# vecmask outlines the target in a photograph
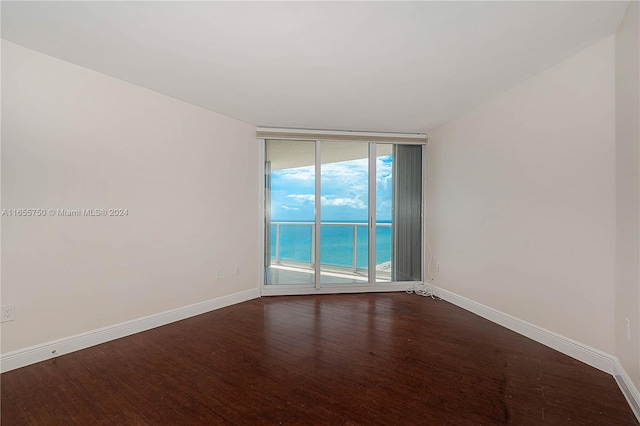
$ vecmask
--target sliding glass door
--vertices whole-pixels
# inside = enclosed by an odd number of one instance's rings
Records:
[[[422,145],[362,142],[265,140],[265,285],[271,288],[295,288],[296,292],[339,291],[360,286],[362,291],[376,287],[422,280]]]
[[[368,145],[362,143],[340,142],[321,142],[320,200],[320,283],[325,284],[347,284],[368,283],[368,253],[369,193],[368,186],[369,174]]]
[[[274,140],[266,142],[265,186],[265,285],[304,285],[315,288],[315,187],[315,171],[316,143],[307,141]]]
[[[376,144],[376,201],[375,240],[376,244],[375,257],[375,277],[377,282],[392,282],[391,278],[393,246],[392,242],[393,226],[392,220],[393,214],[393,164],[393,144]]]

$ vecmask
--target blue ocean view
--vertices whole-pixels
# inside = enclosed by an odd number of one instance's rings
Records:
[[[323,222],[320,232],[321,236],[321,264],[326,265],[346,267],[352,267],[354,231],[354,225],[357,233],[356,244],[356,250],[357,268],[368,269],[368,228],[366,222],[356,222],[338,225],[334,225],[329,222]],[[311,262],[311,240],[312,226],[306,222],[298,224],[281,224],[279,232],[279,259],[307,263]],[[391,260],[392,251],[390,222],[377,222],[376,231],[376,264],[381,264]],[[271,224],[271,258],[276,259],[276,224]]]

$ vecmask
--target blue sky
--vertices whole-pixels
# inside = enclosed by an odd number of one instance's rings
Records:
[[[361,159],[322,165],[321,193],[322,205],[322,221],[367,221],[368,215],[368,159]],[[271,204],[273,221],[314,221],[315,175],[313,166],[296,168],[273,171],[271,181]],[[377,157],[376,169],[377,221],[391,221],[392,167],[392,155]]]

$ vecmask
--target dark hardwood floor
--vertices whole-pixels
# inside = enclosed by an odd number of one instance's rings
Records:
[[[257,299],[3,374],[1,378],[1,425],[184,425],[215,424],[394,425],[427,424],[431,425],[556,424],[632,425],[638,424],[612,376],[599,371],[443,301],[399,293],[280,297]]]

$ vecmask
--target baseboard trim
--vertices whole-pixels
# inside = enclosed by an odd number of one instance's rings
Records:
[[[137,319],[102,328],[14,351],[0,355],[0,372],[5,372],[43,361],[93,346],[188,318],[225,307],[260,297],[260,288],[255,288],[236,293]]]
[[[640,393],[618,360],[616,360],[616,373],[613,375],[616,381],[626,399],[640,423]]]
[[[553,332],[479,303],[439,287],[432,286],[438,296],[447,301],[462,308],[547,346],[607,373],[615,375],[617,358],[592,347]]]
[[[431,285],[434,295],[453,304],[542,344],[609,374],[613,376],[635,415],[640,422],[640,393],[616,357],[589,346],[512,316],[436,286]]]

